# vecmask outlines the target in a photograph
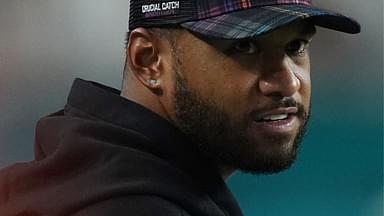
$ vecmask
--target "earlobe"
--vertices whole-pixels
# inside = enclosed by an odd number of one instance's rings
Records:
[[[160,66],[159,68],[161,58],[160,57],[157,42],[158,44],[157,38],[153,36],[150,32],[143,28],[139,28],[131,32],[129,41],[127,49],[127,53],[128,63],[130,67],[131,71],[141,83],[149,88],[158,88],[161,74]]]

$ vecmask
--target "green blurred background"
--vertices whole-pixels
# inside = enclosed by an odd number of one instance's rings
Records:
[[[302,216],[322,216],[337,215],[360,216],[383,216],[383,0],[362,1],[358,0],[316,0],[315,5],[336,10],[355,18],[362,24],[362,33],[358,35],[348,35],[319,28],[311,50],[312,55],[313,111],[310,127],[298,160],[292,168],[280,174],[268,176],[255,176],[238,173],[228,181],[246,216],[260,215],[265,216],[289,215]],[[0,0],[0,168],[15,162],[31,160],[33,156],[34,125],[39,118],[61,108],[64,104],[72,81],[76,77],[94,80],[119,88],[124,60],[124,42],[128,13],[128,2],[124,0],[109,1],[105,0]]]

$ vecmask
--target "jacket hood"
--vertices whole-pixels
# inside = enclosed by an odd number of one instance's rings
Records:
[[[111,115],[101,114],[114,109],[119,109],[117,104],[105,103],[98,107],[93,104],[86,106],[77,104],[86,101],[94,101],[90,95],[96,95],[100,103],[100,91],[106,93],[107,87],[101,87],[96,84],[80,80],[76,80],[65,109],[42,119],[38,123],[36,128],[35,149],[35,160],[30,162],[15,164],[0,171],[0,213],[5,216],[12,215],[68,215],[92,204],[115,197],[134,195],[152,195],[159,196],[176,203],[194,215],[210,215],[206,207],[206,202],[218,209],[212,212],[241,212],[218,173],[194,146],[185,141],[186,137],[169,123],[158,116],[132,102],[124,100],[124,111],[130,114],[120,118]],[[79,94],[76,88],[87,89],[93,94]],[[95,107],[100,111],[92,113],[91,107]],[[115,93],[111,94],[108,98],[119,96]],[[178,188],[183,187],[182,193]]]

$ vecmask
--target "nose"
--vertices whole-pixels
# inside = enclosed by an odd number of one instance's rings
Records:
[[[286,56],[278,58],[270,58],[264,62],[265,65],[263,70],[264,70],[259,80],[259,88],[262,94],[268,96],[277,96],[288,97],[294,94],[300,89],[301,85],[301,81],[297,76],[295,72],[295,65],[289,57]]]

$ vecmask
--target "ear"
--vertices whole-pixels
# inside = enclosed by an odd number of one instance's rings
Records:
[[[144,28],[137,28],[131,32],[128,44],[127,51],[127,60],[131,71],[142,84],[152,90],[157,90],[160,88],[161,78],[163,73],[161,65],[162,58],[160,54],[160,50],[162,45],[161,39],[152,34],[152,33]]]

